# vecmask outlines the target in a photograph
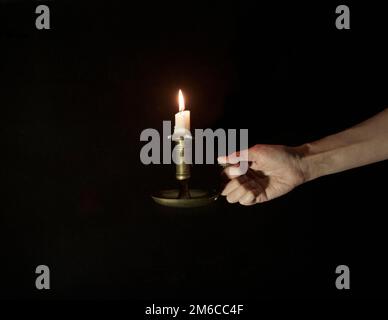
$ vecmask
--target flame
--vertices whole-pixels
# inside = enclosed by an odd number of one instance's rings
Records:
[[[182,91],[180,89],[179,91],[178,97],[179,111],[181,112],[185,110],[185,103]]]

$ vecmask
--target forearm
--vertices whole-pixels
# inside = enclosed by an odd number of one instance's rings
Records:
[[[385,110],[373,117],[349,129],[314,142],[305,144],[299,148],[302,154],[301,161],[306,181],[312,180],[321,176],[327,175],[376,162],[388,159],[388,109]]]

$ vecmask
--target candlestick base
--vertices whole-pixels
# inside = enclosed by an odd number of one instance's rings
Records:
[[[170,189],[168,190],[162,190],[152,195],[153,200],[157,203],[164,206],[183,208],[191,208],[205,206],[210,204],[217,200],[219,196],[219,193],[215,191],[210,191],[202,189],[188,189],[190,197],[181,197],[181,190],[177,189]]]

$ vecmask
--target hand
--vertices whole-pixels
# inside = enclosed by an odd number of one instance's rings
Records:
[[[299,185],[306,181],[302,161],[302,152],[297,148],[278,145],[260,145],[258,144],[248,150],[248,152],[234,153],[226,157],[219,157],[218,162],[225,164],[230,163],[235,164],[223,170],[230,179],[231,179],[225,187],[222,193],[230,203],[239,203],[243,205],[251,205],[271,200],[287,193]],[[235,163],[247,160],[250,165],[248,170],[244,174],[235,169],[240,165]]]

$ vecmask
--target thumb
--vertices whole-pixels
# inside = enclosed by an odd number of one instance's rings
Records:
[[[236,164],[240,162],[241,161],[249,161],[249,150],[247,149],[243,150],[234,152],[227,156],[221,156],[217,158],[217,161],[221,164]]]

